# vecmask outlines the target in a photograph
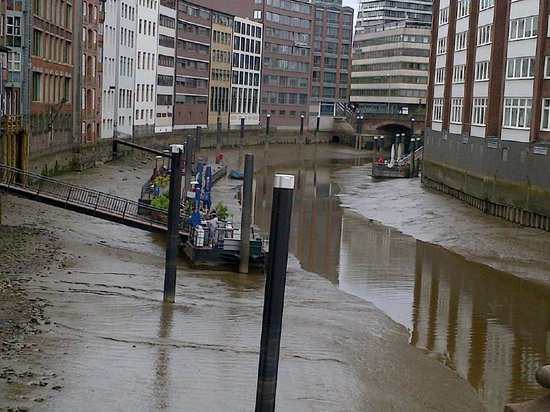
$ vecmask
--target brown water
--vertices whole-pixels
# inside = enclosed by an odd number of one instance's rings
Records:
[[[28,337],[29,342],[36,343],[40,351],[26,349],[13,365],[21,373],[12,384],[0,379],[0,409],[21,406],[55,411],[98,410],[246,411],[254,408],[264,292],[264,276],[190,270],[182,260],[179,265],[175,305],[163,305],[164,243],[160,236],[22,199],[3,197],[3,209],[7,223],[15,225],[31,225],[44,228],[56,238],[61,263],[52,270],[24,273],[30,279],[26,286],[30,294],[44,300],[46,317],[53,323],[42,325],[43,333]],[[276,407],[282,411],[371,411],[400,410],[477,411],[482,409],[477,396],[467,384],[435,360],[408,344],[406,331],[365,300],[341,291],[322,276],[301,269],[298,261],[292,255],[289,261]],[[62,177],[71,182],[130,198],[137,197],[153,166],[133,161],[123,161],[107,164],[86,172]],[[294,226],[305,238],[294,237],[293,249],[300,247],[309,254],[311,270],[329,269],[331,282],[338,282],[341,247],[326,243],[324,226],[317,225],[317,249],[309,247],[311,221],[304,210],[305,224]],[[340,161],[327,162],[318,173],[317,198],[328,200],[315,211],[315,217],[339,215],[329,233],[339,246],[342,240],[341,229],[343,211],[329,194],[336,186],[328,184],[331,171],[341,166]],[[235,183],[224,179],[216,187],[215,199],[223,198],[234,208]],[[300,151],[289,146],[270,152],[279,162]],[[323,157],[352,157],[347,150],[327,148]],[[313,179],[305,166],[298,174],[301,187],[305,189]],[[33,385],[32,381],[43,375],[52,376],[47,387]],[[40,405],[31,400],[38,397],[45,399]],[[34,377],[26,377],[27,370],[35,373]],[[302,205],[305,210],[317,203]]]
[[[288,164],[262,170],[257,173],[256,223],[263,228],[268,228],[270,216],[271,177],[276,171],[297,175],[291,249],[305,270],[322,275],[343,290],[373,304],[410,331],[410,344],[426,350],[469,382],[482,397],[488,409],[498,411],[506,403],[531,399],[546,393],[535,383],[534,374],[539,365],[550,363],[550,291],[489,267],[471,262],[440,247],[418,241],[367,219],[340,206],[338,181],[344,176],[355,182],[369,179],[362,168],[351,168],[358,162],[342,160],[305,161],[298,158]],[[369,185],[362,188],[355,187],[356,202],[369,196]]]

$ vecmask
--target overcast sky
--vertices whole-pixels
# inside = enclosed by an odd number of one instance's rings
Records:
[[[343,4],[347,6],[349,6],[354,7],[357,11],[358,0],[344,0]]]

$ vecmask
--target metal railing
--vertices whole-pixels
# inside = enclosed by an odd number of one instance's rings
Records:
[[[63,182],[59,180],[0,164],[0,187],[8,192],[24,192],[36,196],[37,202],[46,198],[57,200],[56,204],[65,204],[65,208],[69,203],[77,212],[79,208],[85,209],[87,213],[103,212],[120,219],[120,223],[124,223],[125,219],[142,222],[144,226],[154,224],[158,226],[166,226],[166,212],[162,209],[113,195]],[[181,230],[187,224],[186,219],[182,219]]]

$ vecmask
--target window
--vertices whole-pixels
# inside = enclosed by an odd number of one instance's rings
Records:
[[[550,98],[545,98],[543,99],[542,108],[541,131],[542,130],[550,131]]]
[[[445,74],[445,67],[441,67],[443,68],[437,68],[435,74],[435,84],[444,84]]]
[[[458,4],[457,13],[457,19],[464,17],[469,15],[470,4],[470,0],[459,0]]]
[[[550,78],[550,56],[546,56],[545,59],[544,77],[545,78]]]
[[[534,65],[535,59],[534,57],[521,57],[517,58],[509,58],[507,62],[507,79],[528,79],[534,77],[535,63]]]
[[[492,30],[493,26],[494,25],[490,24],[478,28],[478,33],[477,44],[478,46],[490,44],[492,40]]]
[[[253,17],[254,19],[261,20],[262,18],[262,11],[260,10],[254,10]]]
[[[459,124],[462,123],[463,105],[463,98],[453,98],[451,101],[451,115],[450,122]]]
[[[473,101],[472,125],[485,126],[486,124],[487,105],[488,99],[486,98],[474,98]]]
[[[538,32],[538,16],[533,16],[529,17],[515,19],[510,21],[510,25],[509,40],[514,40],[530,38],[536,37]]]
[[[21,54],[18,52],[10,52],[8,56],[8,65],[7,67],[9,72],[19,72],[21,69]]]
[[[488,81],[489,79],[489,72],[490,62],[488,61],[483,61],[481,62],[476,62],[475,69],[475,81]]]
[[[42,100],[42,95],[41,91],[42,89],[41,85],[42,81],[42,74],[37,72],[33,72],[32,79],[32,101],[37,102],[43,101]]]
[[[529,129],[530,125],[532,104],[532,98],[504,98],[504,117],[503,126],[506,127],[516,128]]]
[[[448,23],[449,19],[449,7],[445,7],[445,8],[440,9],[439,18],[439,25],[443,25]]]
[[[466,65],[457,65],[453,67],[453,83],[462,83],[465,81],[465,77]]]
[[[446,37],[438,39],[437,46],[437,55],[441,55],[446,53],[447,45],[447,38]]]
[[[443,111],[443,99],[441,98],[436,98],[434,99],[433,110],[433,120],[436,121],[442,121]]]
[[[494,6],[494,4],[495,0],[480,0],[480,11],[483,10],[487,9]]]
[[[467,48],[467,30],[463,32],[457,33],[455,39],[455,51],[459,51],[464,50]]]

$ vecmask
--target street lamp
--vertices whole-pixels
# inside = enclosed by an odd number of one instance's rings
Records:
[[[300,127],[300,135],[303,136],[304,134],[304,122],[305,116],[302,114],[300,117],[300,122],[301,120]]]
[[[269,135],[270,129],[270,123],[271,115],[269,114],[267,114],[266,129],[266,135]]]

